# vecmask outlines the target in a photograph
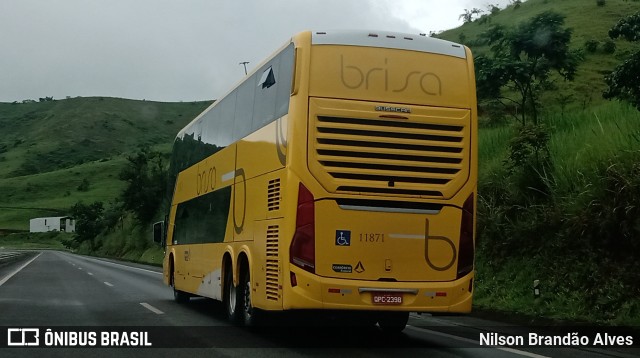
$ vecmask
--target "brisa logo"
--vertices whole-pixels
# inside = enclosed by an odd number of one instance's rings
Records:
[[[403,92],[410,88],[418,88],[427,95],[438,96],[442,96],[442,83],[440,78],[434,72],[418,71],[401,71],[389,65],[389,59],[384,57],[384,65],[380,67],[365,68],[345,63],[344,54],[340,58],[342,84],[349,89],[359,89],[363,87],[368,90],[371,87],[382,84],[387,92],[390,90],[390,78],[403,78],[402,85],[391,89],[392,92]]]

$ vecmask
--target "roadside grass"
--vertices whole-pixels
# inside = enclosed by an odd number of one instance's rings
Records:
[[[81,254],[97,256],[118,259],[127,261],[161,266],[164,255],[164,249],[158,245],[152,242],[152,232],[150,224],[142,226],[134,220],[131,214],[126,214],[116,227],[107,230],[94,239],[92,243],[84,242],[78,247],[76,251]]]
[[[508,154],[508,143],[514,132],[510,125],[506,125],[495,127],[479,127],[478,142],[479,177],[479,181],[485,181],[489,179],[490,175],[501,169]]]
[[[610,317],[604,317],[602,310],[592,304],[586,299],[584,290],[574,288],[546,280],[548,271],[544,266],[548,259],[533,255],[529,257],[513,257],[501,263],[499,268],[494,267],[486,262],[490,259],[481,255],[477,259],[476,266],[477,274],[475,283],[474,309],[502,313],[514,314],[530,319],[532,323],[540,319],[581,323],[626,326],[640,326],[640,298],[627,299]],[[538,297],[534,296],[533,280],[540,280],[540,293]]]
[[[546,120],[553,133],[549,144],[549,148],[554,161],[554,171],[553,175],[557,193],[563,195],[578,194],[599,183],[599,179],[596,175],[599,164],[611,158],[617,158],[622,153],[628,153],[640,150],[640,111],[627,104],[619,102],[607,102],[584,111],[575,112],[561,116],[557,114],[548,116]]]
[[[506,174],[499,157],[506,155],[511,127],[480,129],[480,162],[478,214],[476,308],[519,313],[527,316],[618,325],[640,325],[640,266],[637,259],[640,246],[640,112],[625,103],[606,102],[587,110],[547,115],[544,121],[551,134],[549,145],[553,166],[547,177],[551,192],[541,201],[526,203],[515,200],[513,194],[523,190],[513,176]],[[533,282],[540,279],[542,296],[533,298]]]
[[[4,236],[0,236],[0,248],[9,249],[44,249],[67,250],[63,244],[63,240],[69,240],[73,235],[72,233],[56,232],[47,232],[45,233],[15,233]]]

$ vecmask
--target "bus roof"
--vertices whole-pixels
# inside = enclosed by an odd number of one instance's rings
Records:
[[[375,47],[409,50],[432,53],[447,55],[462,58],[466,58],[464,46],[451,42],[421,35],[415,35],[402,33],[379,31],[351,30],[347,31],[316,31],[312,32],[312,44],[325,45],[345,45]]]

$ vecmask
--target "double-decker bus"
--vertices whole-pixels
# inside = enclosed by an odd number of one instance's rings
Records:
[[[396,33],[356,31],[328,32],[298,33],[279,50],[179,132],[175,140],[170,167],[171,200],[161,240],[165,246],[164,282],[173,288],[176,301],[183,302],[196,295],[223,301],[230,319],[251,326],[263,311],[305,310],[360,311],[386,331],[402,331],[411,312],[471,312],[474,271],[475,208],[477,173],[477,111],[472,54],[465,46],[433,38]]]

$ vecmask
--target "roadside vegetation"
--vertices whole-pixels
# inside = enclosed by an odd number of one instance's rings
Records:
[[[61,232],[48,232],[44,233],[14,233],[3,236],[0,236],[0,249],[47,249],[64,250],[65,248],[63,242],[72,238],[74,234]]]
[[[463,27],[440,35],[451,40],[454,32],[465,35],[476,56],[479,108],[481,112],[477,254],[476,308],[555,319],[635,326],[640,324],[640,118],[639,45],[640,4],[618,1],[591,5],[576,1],[552,2],[531,0],[482,17],[476,12]],[[582,48],[573,36],[577,29],[566,26],[586,21],[575,13],[579,6],[587,18],[586,6],[595,12],[609,6],[604,17],[618,12],[617,18],[592,24],[600,41],[587,41]],[[500,15],[519,16],[526,12],[526,16],[516,23],[503,23]],[[533,280],[540,280],[540,297],[534,297]],[[598,77],[584,75],[586,71],[600,73]]]

